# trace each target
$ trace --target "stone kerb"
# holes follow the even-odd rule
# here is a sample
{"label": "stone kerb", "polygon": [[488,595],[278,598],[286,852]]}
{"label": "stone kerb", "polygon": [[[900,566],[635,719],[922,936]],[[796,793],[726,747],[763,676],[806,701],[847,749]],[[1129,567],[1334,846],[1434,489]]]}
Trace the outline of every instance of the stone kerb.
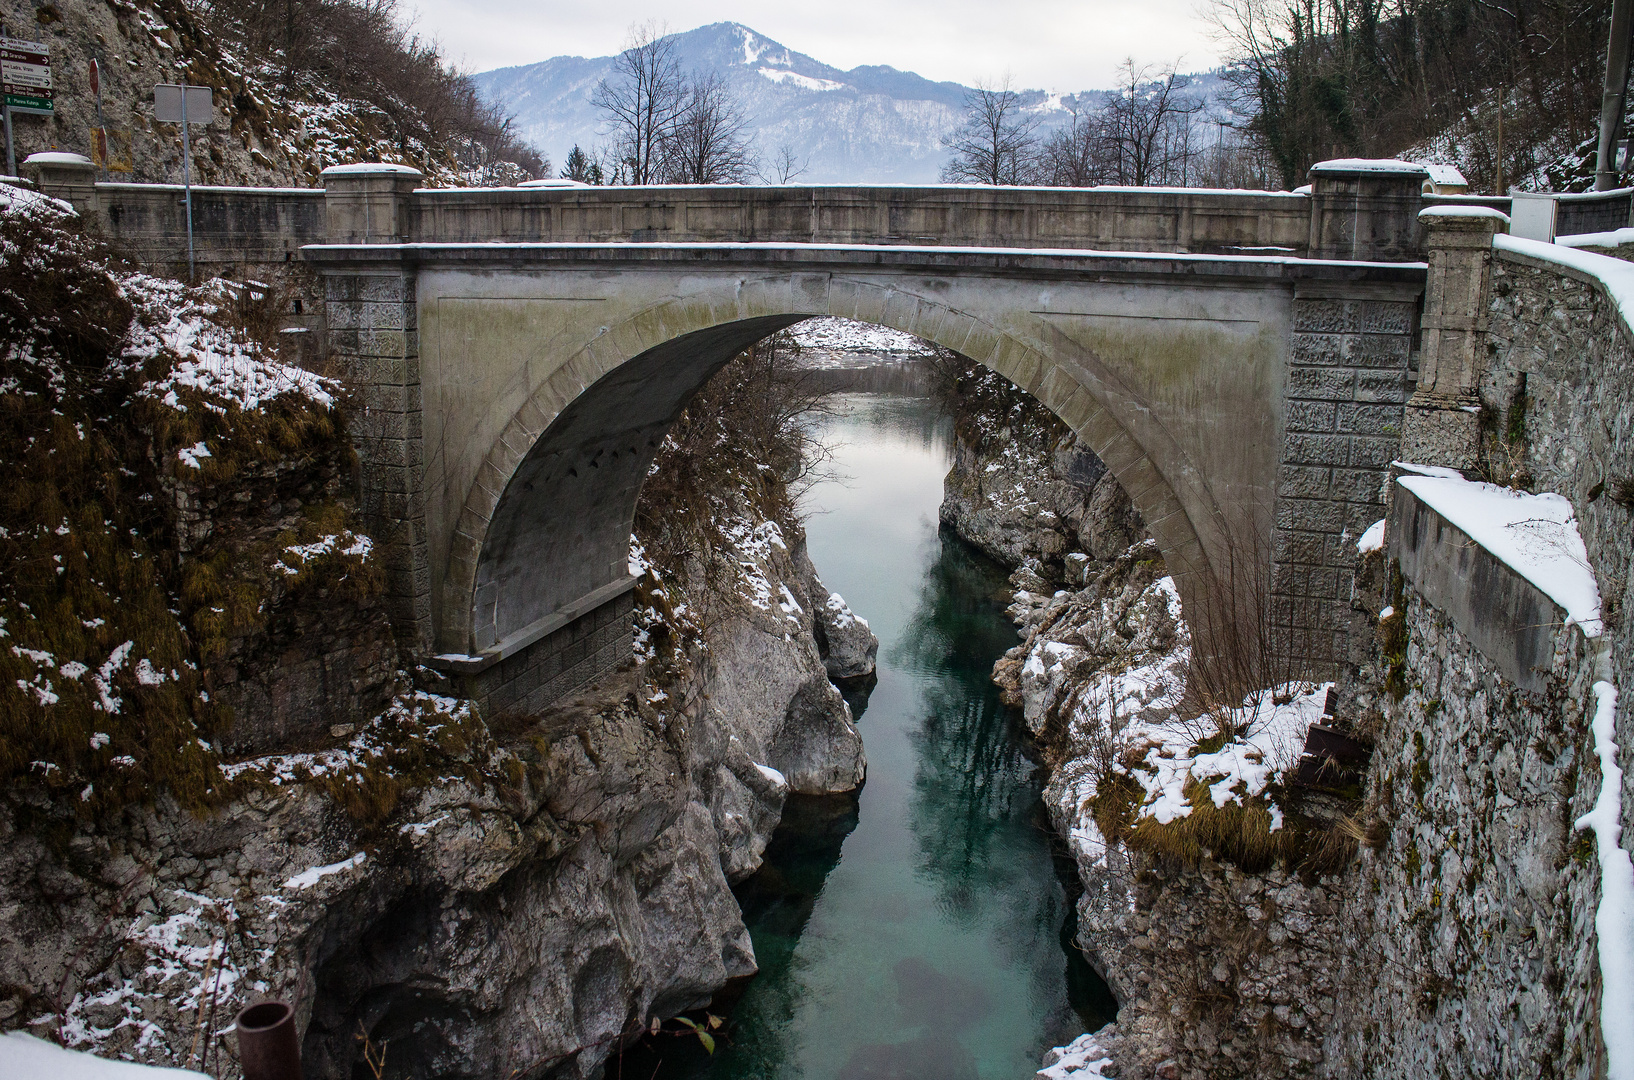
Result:
{"label": "stone kerb", "polygon": [[1429,266],[1426,289],[1420,381],[1407,409],[1401,452],[1406,460],[1463,469],[1477,466],[1480,448],[1480,401],[1477,388],[1485,363],[1493,236],[1508,229],[1508,217],[1495,210],[1476,207],[1433,207],[1418,215],[1426,230]]}

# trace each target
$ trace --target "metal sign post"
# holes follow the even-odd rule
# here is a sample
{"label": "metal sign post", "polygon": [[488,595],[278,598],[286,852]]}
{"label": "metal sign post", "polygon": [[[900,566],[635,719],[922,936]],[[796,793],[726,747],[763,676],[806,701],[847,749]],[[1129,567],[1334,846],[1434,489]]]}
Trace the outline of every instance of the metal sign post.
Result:
{"label": "metal sign post", "polygon": [[154,88],[155,119],[162,122],[180,123],[182,131],[185,199],[189,273],[189,282],[195,279],[195,267],[190,170],[191,158],[189,124],[210,124],[213,120],[213,97],[211,88],[178,84],[157,84]]}
{"label": "metal sign post", "polygon": [[93,156],[99,167],[103,180],[107,179],[109,158],[106,131],[103,114],[102,92],[100,86],[100,69],[98,59],[92,58],[89,62],[89,86],[96,98],[97,110],[97,124],[92,133],[93,147]]}

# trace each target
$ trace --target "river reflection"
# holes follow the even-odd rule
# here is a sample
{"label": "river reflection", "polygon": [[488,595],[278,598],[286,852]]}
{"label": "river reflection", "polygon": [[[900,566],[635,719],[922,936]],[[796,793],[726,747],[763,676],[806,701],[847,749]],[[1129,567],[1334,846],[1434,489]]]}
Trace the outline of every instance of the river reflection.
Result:
{"label": "river reflection", "polygon": [[792,799],[760,872],[737,888],[762,972],[715,1006],[730,1013],[718,1053],[710,1059],[692,1040],[663,1039],[608,1066],[608,1076],[702,1080],[1017,1080],[1036,1071],[1041,1051],[1111,1019],[1112,999],[1069,941],[1072,911],[1040,806],[1041,775],[988,677],[993,661],[1017,639],[1003,612],[1004,572],[937,527],[942,479],[950,463],[950,432],[925,398],[847,395],[828,435],[842,443],[836,462],[847,479],[822,484],[808,495],[810,552],[826,583],[869,621],[881,641],[878,678],[859,720],[870,764],[867,784],[856,799]]}

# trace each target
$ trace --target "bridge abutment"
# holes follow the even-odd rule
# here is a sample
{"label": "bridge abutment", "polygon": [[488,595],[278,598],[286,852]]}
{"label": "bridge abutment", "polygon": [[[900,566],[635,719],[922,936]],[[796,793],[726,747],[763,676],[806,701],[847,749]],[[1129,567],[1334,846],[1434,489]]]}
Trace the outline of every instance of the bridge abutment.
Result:
{"label": "bridge abutment", "polygon": [[1296,287],[1287,369],[1284,433],[1278,472],[1272,543],[1272,630],[1293,671],[1314,677],[1331,678],[1347,657],[1357,539],[1368,526],[1385,516],[1384,494],[1390,462],[1398,456],[1405,403],[1410,393],[1420,291],[1417,286],[1334,287],[1312,281]]}

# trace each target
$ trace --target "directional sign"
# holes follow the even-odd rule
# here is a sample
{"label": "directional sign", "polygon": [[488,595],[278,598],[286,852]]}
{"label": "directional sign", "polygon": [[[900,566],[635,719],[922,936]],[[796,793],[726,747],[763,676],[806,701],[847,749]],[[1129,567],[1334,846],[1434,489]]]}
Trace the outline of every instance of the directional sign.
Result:
{"label": "directional sign", "polygon": [[156,84],[154,88],[155,119],[162,122],[181,123],[184,115],[183,91],[185,91],[185,117],[188,124],[210,124],[213,119],[213,97],[211,88],[200,86],[184,86],[176,84]]}
{"label": "directional sign", "polygon": [[53,96],[49,52],[49,46],[45,43],[9,38],[0,38],[0,81],[3,85],[4,101],[14,112],[51,115],[53,111]]}
{"label": "directional sign", "polygon": [[89,61],[88,69],[89,77],[89,87],[92,94],[100,97],[100,81],[99,62],[94,58]]}

